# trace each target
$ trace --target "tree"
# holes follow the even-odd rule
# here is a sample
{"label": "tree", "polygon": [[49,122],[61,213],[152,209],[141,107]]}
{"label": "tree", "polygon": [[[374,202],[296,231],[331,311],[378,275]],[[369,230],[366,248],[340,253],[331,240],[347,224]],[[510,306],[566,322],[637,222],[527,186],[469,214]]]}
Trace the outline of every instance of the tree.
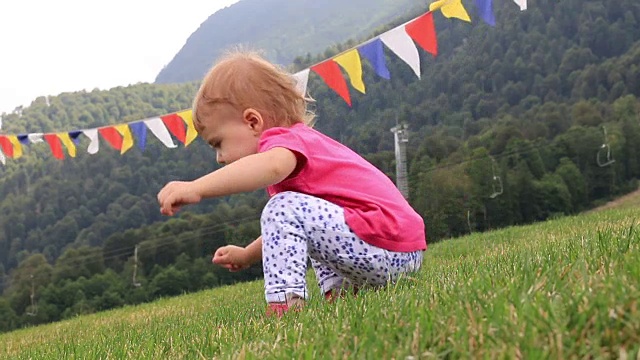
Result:
{"label": "tree", "polygon": [[603,121],[602,117],[599,111],[594,104],[583,100],[576,103],[573,107],[572,112],[572,116],[574,125],[583,126],[596,126],[600,125]]}
{"label": "tree", "polygon": [[37,300],[37,295],[51,280],[52,268],[42,254],[37,253],[29,256],[21,262],[15,270],[11,273],[10,286],[7,291],[11,302],[12,307],[17,314],[22,314],[28,310],[35,311]]}
{"label": "tree", "polygon": [[188,282],[187,272],[184,270],[178,270],[173,266],[169,266],[153,278],[150,286],[152,290],[150,291],[156,296],[172,296],[181,294],[185,291],[184,286]]}
{"label": "tree", "polygon": [[76,249],[71,248],[65,251],[57,260],[53,272],[53,281],[58,282],[65,279],[69,279],[73,280],[82,277],[89,278],[95,274],[104,272],[104,262],[102,252],[99,247],[93,247],[83,246]]}
{"label": "tree", "polygon": [[9,331],[15,329],[18,325],[18,318],[9,303],[6,299],[0,298],[0,333]]}
{"label": "tree", "polygon": [[565,157],[560,160],[560,165],[555,169],[555,174],[561,178],[568,190],[570,195],[573,212],[581,211],[587,203],[587,185],[584,177],[578,168],[570,159]]}
{"label": "tree", "polygon": [[571,212],[571,195],[566,184],[560,176],[553,174],[545,174],[543,178],[539,181],[535,182],[536,196],[539,200],[541,212],[538,216],[539,216],[538,220],[544,220],[551,216],[559,214],[567,214]]}

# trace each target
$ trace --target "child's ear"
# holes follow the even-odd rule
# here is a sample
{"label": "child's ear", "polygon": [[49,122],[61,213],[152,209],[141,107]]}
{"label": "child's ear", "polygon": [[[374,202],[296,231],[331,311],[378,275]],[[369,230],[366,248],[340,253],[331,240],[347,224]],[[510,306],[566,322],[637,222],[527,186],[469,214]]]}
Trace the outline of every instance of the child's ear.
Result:
{"label": "child's ear", "polygon": [[261,134],[264,129],[264,120],[261,114],[256,110],[252,108],[249,108],[243,111],[243,119],[246,124],[257,134]]}

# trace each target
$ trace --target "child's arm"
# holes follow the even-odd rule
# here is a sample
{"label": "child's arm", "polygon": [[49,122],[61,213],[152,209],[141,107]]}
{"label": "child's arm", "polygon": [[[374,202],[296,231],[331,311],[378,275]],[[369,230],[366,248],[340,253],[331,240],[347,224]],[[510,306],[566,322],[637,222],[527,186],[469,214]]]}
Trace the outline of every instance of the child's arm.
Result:
{"label": "child's arm", "polygon": [[291,151],[285,148],[278,147],[264,152],[247,156],[221,168],[194,181],[194,191],[199,194],[204,198],[216,197],[229,195],[237,193],[254,191],[280,182],[289,176],[293,171],[298,163],[295,154]]}
{"label": "child's arm", "polygon": [[253,264],[258,262],[258,261],[262,260],[262,236],[260,236],[254,241],[245,247],[245,253],[249,264]]}
{"label": "child's arm", "polygon": [[212,262],[230,270],[231,271],[237,271],[245,269],[261,260],[262,256],[262,236],[261,236],[244,248],[231,245],[222,247],[217,249],[213,257]]}
{"label": "child's arm", "polygon": [[183,205],[198,203],[202,198],[220,197],[237,193],[254,191],[280,182],[288,177],[296,169],[297,159],[293,152],[285,148],[277,147],[262,153],[253,154],[240,159],[215,171],[190,182],[170,182],[159,192],[158,197],[162,214],[173,216]]}

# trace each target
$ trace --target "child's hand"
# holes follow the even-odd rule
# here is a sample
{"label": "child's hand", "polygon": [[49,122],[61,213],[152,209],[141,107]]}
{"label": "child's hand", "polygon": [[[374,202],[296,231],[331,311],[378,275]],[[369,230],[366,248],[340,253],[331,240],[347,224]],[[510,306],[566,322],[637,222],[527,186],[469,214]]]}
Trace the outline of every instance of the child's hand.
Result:
{"label": "child's hand", "polygon": [[251,265],[248,260],[245,248],[229,245],[217,249],[213,257],[212,262],[225,268],[232,272],[240,271],[247,268]]}
{"label": "child's hand", "polygon": [[174,215],[183,205],[193,204],[198,203],[201,199],[201,197],[195,190],[192,182],[172,181],[163,187],[157,196],[158,201],[160,205],[160,210],[162,214],[170,216]]}

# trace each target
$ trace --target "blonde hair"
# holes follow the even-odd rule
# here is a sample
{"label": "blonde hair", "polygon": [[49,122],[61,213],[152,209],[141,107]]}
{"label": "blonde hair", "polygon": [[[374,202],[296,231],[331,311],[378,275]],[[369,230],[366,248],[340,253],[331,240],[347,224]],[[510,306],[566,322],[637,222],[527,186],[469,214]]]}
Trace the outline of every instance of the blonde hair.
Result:
{"label": "blonde hair", "polygon": [[314,116],[307,108],[307,103],[313,101],[297,91],[296,82],[292,75],[261,57],[255,52],[239,50],[234,50],[221,58],[206,74],[193,102],[193,116],[197,129],[202,122],[198,115],[198,109],[204,106],[212,107],[218,104],[228,104],[240,111],[250,108],[257,110],[264,118],[267,128],[279,126],[288,127],[301,122],[308,124],[312,123]]}

